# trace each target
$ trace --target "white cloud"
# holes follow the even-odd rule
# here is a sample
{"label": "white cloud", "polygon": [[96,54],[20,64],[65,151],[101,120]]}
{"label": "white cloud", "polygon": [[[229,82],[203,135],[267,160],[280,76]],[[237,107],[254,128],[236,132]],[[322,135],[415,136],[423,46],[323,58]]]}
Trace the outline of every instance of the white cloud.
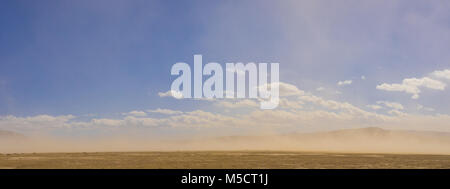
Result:
{"label": "white cloud", "polygon": [[435,71],[431,74],[434,76],[438,78],[441,78],[450,79],[450,69],[446,69],[446,70]]}
{"label": "white cloud", "polygon": [[366,78],[363,74],[361,77],[362,80],[366,80]]}
{"label": "white cloud", "polygon": [[144,117],[148,115],[143,111],[135,111],[137,110],[126,113],[121,114],[123,115],[127,115],[139,117]]}
{"label": "white cloud", "polygon": [[418,110],[423,110],[428,111],[432,112],[430,111],[436,111],[434,109],[429,107],[425,107],[422,105],[418,104],[417,107]]}
{"label": "white cloud", "polygon": [[[282,82],[278,82],[279,88],[279,95],[282,96],[286,97],[287,96],[293,96],[300,95],[304,94],[304,91],[299,89],[294,85]],[[268,88],[269,89],[273,87],[270,87],[276,83],[269,83],[271,84],[267,84],[259,86],[258,87]]]}
{"label": "white cloud", "polygon": [[14,128],[23,128],[32,130],[42,128],[42,127],[49,128],[59,128],[70,127],[71,125],[66,123],[67,122],[76,118],[75,116],[71,115],[56,116],[46,115],[41,115],[25,117],[18,117],[11,115],[7,115],[9,116],[0,116],[0,128],[7,129],[11,127]]}
{"label": "white cloud", "polygon": [[289,100],[285,98],[281,98],[279,102],[279,107],[283,108],[292,109],[302,109],[304,106],[304,102],[303,101],[295,100]]}
{"label": "white cloud", "polygon": [[351,83],[354,81],[350,80],[346,80],[344,81],[339,81],[337,84],[337,85],[342,86],[353,84]]}
{"label": "white cloud", "polygon": [[126,117],[119,119],[111,119],[107,118],[97,119],[93,119],[89,122],[77,122],[69,123],[67,124],[76,125],[80,125],[85,127],[83,128],[94,128],[92,129],[98,128],[102,129],[104,127],[135,127],[152,127],[160,125],[161,121],[161,120],[156,119],[152,118],[142,117],[126,116]]}
{"label": "white cloud", "polygon": [[380,90],[391,91],[405,92],[413,95],[411,99],[418,99],[421,92],[420,87],[422,87],[437,90],[443,90],[446,88],[446,84],[440,81],[432,79],[428,77],[424,77],[422,78],[407,78],[403,80],[401,84],[390,84],[384,83],[380,85],[379,84],[376,88]]}
{"label": "white cloud", "polygon": [[390,110],[388,113],[392,115],[400,116],[404,116],[408,115],[403,112],[396,109],[392,109],[394,110]]}
{"label": "white cloud", "polygon": [[111,126],[120,126],[123,122],[121,120],[107,119],[94,119],[91,121],[94,125]]}
{"label": "white cloud", "polygon": [[318,91],[322,91],[326,89],[323,87],[319,87],[315,89]]}
{"label": "white cloud", "polygon": [[227,108],[246,108],[250,107],[255,108],[259,107],[259,104],[254,100],[246,99],[242,99],[244,100],[234,100],[236,101],[227,100],[217,101],[219,102],[215,105]]}
{"label": "white cloud", "polygon": [[[450,121],[450,116],[442,115],[414,115],[399,111],[405,108],[399,103],[384,101],[380,101],[375,105],[366,106],[376,110],[383,106],[393,108],[386,114],[380,114],[364,110],[350,103],[327,99],[304,92],[292,85],[286,83],[287,88],[291,89],[289,94],[297,94],[280,98],[280,108],[273,110],[261,110],[257,108],[246,111],[231,111],[226,114],[222,114],[220,110],[209,112],[202,110],[197,110],[189,112],[183,112],[175,110],[162,109],[150,110],[147,112],[163,113],[169,115],[161,118],[138,117],[144,115],[137,111],[120,118],[98,118],[82,121],[76,121],[74,116],[69,115],[65,116],[56,116],[44,115],[28,117],[0,116],[0,128],[6,129],[15,128],[21,128],[41,130],[44,128],[71,128],[73,132],[75,128],[92,129],[105,129],[110,128],[114,129],[140,127],[147,128],[159,127],[174,128],[182,127],[191,128],[203,127],[206,128],[240,128],[244,127],[258,131],[262,128],[269,128],[286,127],[298,129],[330,129],[356,127],[371,126],[411,129],[418,128],[450,131],[447,126]],[[257,101],[250,99],[245,99],[230,103],[223,103],[228,101],[210,101],[216,105],[222,105],[222,107],[234,108],[249,107],[258,107]],[[424,106],[419,108],[425,110]]]}
{"label": "white cloud", "polygon": [[385,106],[391,108],[398,110],[403,110],[404,108],[402,104],[396,102],[382,101],[377,101],[377,104],[380,104]]}
{"label": "white cloud", "polygon": [[129,127],[127,126],[134,127],[152,127],[160,125],[160,122],[161,120],[153,118],[142,118],[130,116],[126,116],[122,121],[122,126]]}
{"label": "white cloud", "polygon": [[180,114],[184,112],[180,111],[179,111],[167,109],[161,109],[159,108],[155,110],[148,110],[148,112],[153,113],[168,114],[166,115]]}
{"label": "white cloud", "polygon": [[157,94],[161,97],[172,97],[178,99],[184,98],[183,97],[183,96],[181,92],[180,91],[176,91],[170,90],[166,92],[160,92]]}
{"label": "white cloud", "polygon": [[382,106],[376,105],[367,105],[367,107],[373,109],[374,110],[378,110],[384,108]]}
{"label": "white cloud", "polygon": [[[40,131],[44,128],[71,128],[72,131],[77,128],[81,127],[84,129],[96,129],[142,127],[161,127],[176,128],[180,127],[195,128],[201,127],[210,128],[243,128],[252,129],[288,127],[302,129],[330,129],[369,126],[388,127],[396,127],[406,129],[432,129],[430,128],[449,131],[448,124],[450,121],[450,116],[444,115],[427,116],[423,115],[410,115],[395,109],[389,111],[389,115],[382,115],[358,110],[358,108],[350,104],[335,101],[333,106],[341,107],[332,111],[315,109],[307,109],[297,110],[293,109],[283,110],[262,110],[256,109],[248,113],[232,115],[227,115],[199,110],[172,115],[164,118],[151,118],[128,116],[121,118],[114,119],[104,118],[94,119],[83,122],[79,122],[69,119],[73,116],[48,116],[20,117],[10,116],[0,117],[0,128],[6,129],[17,128],[35,129]],[[333,104],[333,102],[329,102],[328,105]],[[325,101],[329,100],[321,99]]]}

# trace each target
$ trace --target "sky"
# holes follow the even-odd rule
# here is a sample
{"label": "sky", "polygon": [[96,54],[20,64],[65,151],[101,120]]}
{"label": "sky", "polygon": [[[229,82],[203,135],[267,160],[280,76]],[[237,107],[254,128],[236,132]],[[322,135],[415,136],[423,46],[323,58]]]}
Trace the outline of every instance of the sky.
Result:
{"label": "sky", "polygon": [[[115,133],[138,134],[155,136],[248,134],[266,132],[302,132],[348,128],[377,127],[396,129],[450,131],[450,52],[450,1],[385,0],[375,1],[346,0],[340,1],[214,1],[200,0],[190,1],[96,0],[64,1],[48,0],[37,1],[17,0],[0,1],[0,129],[29,133],[44,133],[60,136],[94,136]],[[228,100],[220,99],[210,100],[176,99],[167,94],[175,77],[170,74],[171,65],[183,61],[192,66],[194,54],[202,54],[204,62],[217,62],[223,65],[229,62],[275,62],[280,64],[280,106],[273,110],[260,110],[253,99]]]}

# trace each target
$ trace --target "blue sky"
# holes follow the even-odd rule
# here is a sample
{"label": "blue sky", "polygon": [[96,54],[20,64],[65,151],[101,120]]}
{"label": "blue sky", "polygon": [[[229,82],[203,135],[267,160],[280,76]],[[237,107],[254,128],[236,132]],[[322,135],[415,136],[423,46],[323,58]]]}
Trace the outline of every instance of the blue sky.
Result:
{"label": "blue sky", "polygon": [[11,114],[30,115],[44,112],[52,114],[77,114],[95,112],[108,112],[135,107],[145,107],[155,102],[148,93],[167,86],[169,82],[167,71],[174,62],[195,52],[195,48],[187,48],[196,39],[196,27],[195,18],[184,17],[191,12],[185,5],[163,4],[156,2],[136,2],[132,5],[128,5],[124,2],[110,3],[106,1],[100,2],[82,1],[78,2],[66,1],[25,2],[17,1],[7,1],[2,4],[1,39],[1,78],[6,84],[5,89],[12,102],[2,102],[1,114]]}
{"label": "blue sky", "polygon": [[[449,83],[445,76],[437,77],[435,72],[450,69],[450,3],[446,1],[341,1],[337,2],[317,1],[304,1],[198,1],[52,1],[48,0],[38,1],[0,1],[0,115],[6,121],[8,116],[23,119],[47,115],[51,117],[74,115],[75,119],[92,123],[94,119],[110,119],[123,120],[125,112],[162,109],[186,112],[201,111],[223,115],[228,115],[210,102],[161,98],[157,93],[168,91],[174,77],[170,75],[170,67],[177,62],[184,62],[193,65],[193,54],[202,54],[205,62],[280,62],[280,80],[312,95],[329,100],[350,104],[363,110],[390,116],[388,107],[383,107],[384,111],[367,107],[383,106],[386,102],[402,104],[403,108],[398,110],[411,116],[437,116],[450,114],[450,94],[447,88]],[[401,87],[412,87],[408,82],[399,88],[387,90],[386,85],[401,84],[404,79],[415,78],[421,83],[425,77],[441,82],[445,88],[430,87],[426,84],[419,84],[419,98],[410,98],[416,93],[407,92]],[[338,81],[352,80],[350,85],[337,85]],[[427,117],[426,120],[438,121],[442,118]],[[146,116],[154,118],[159,116],[147,112]],[[14,126],[4,124],[2,128],[7,129]],[[434,129],[447,130],[448,128],[439,127]],[[308,110],[320,110],[314,106]],[[423,125],[415,128],[427,129]],[[384,83],[385,87],[376,87]]]}

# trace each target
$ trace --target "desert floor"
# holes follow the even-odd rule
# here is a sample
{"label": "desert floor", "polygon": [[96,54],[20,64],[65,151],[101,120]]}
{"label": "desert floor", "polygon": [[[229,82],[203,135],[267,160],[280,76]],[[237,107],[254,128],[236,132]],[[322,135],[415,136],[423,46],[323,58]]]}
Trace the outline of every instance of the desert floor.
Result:
{"label": "desert floor", "polygon": [[408,168],[420,169],[425,168],[450,168],[450,155],[417,155],[395,154],[372,154],[338,153],[288,152],[236,151],[208,151],[192,152],[182,151],[180,152],[100,152],[78,153],[38,153],[16,154],[0,154],[0,168],[7,169],[37,168],[54,169],[66,168],[71,169],[98,169],[107,169],[124,168],[139,169],[143,168],[156,169],[200,169],[204,168],[208,169],[212,168],[225,169],[282,169],[329,168],[333,169],[338,168],[360,169],[383,168],[393,169]]}

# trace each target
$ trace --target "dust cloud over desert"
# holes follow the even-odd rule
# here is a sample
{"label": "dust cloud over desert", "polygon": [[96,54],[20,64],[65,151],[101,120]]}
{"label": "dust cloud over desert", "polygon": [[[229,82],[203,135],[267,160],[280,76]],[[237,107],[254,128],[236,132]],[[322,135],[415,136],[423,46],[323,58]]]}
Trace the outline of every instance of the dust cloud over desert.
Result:
{"label": "dust cloud over desert", "polygon": [[28,153],[51,152],[118,152],[141,151],[237,151],[241,150],[268,151],[307,151],[330,152],[369,153],[389,153],[422,154],[450,154],[450,133],[425,131],[386,130],[379,128],[363,128],[361,129],[349,129],[323,132],[307,133],[297,133],[270,135],[228,136],[216,137],[201,136],[179,139],[156,139],[152,138],[124,136],[76,139],[59,138],[48,136],[23,136],[21,135],[9,137],[2,136],[0,139],[0,153]]}

